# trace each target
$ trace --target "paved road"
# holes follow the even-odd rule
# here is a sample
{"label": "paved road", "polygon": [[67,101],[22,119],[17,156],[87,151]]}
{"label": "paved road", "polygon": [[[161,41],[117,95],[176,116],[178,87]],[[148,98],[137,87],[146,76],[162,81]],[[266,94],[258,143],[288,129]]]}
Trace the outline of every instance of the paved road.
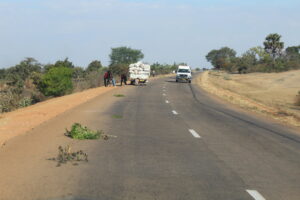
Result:
{"label": "paved road", "polygon": [[96,177],[92,179],[88,178],[83,182],[91,188],[100,187],[100,190],[91,189],[89,194],[94,197],[105,197],[102,199],[198,199],[221,200],[263,199],[300,200],[300,139],[292,135],[278,126],[267,124],[248,116],[227,109],[223,106],[216,103],[193,85],[175,82],[170,78],[153,82],[149,86],[137,88],[123,101],[115,105],[112,112],[124,116],[123,120],[115,120],[112,132],[120,136],[117,142],[109,147],[111,153],[105,153],[102,157],[101,167],[97,166],[99,174],[109,174],[105,177],[110,181],[102,181]]}
{"label": "paved road", "polygon": [[[97,108],[97,102],[93,101],[80,108],[76,112],[87,111],[85,117],[92,126],[99,129],[103,128],[98,119],[105,114],[109,116],[116,114],[124,117],[120,119],[109,119],[104,122],[110,134],[118,136],[107,143],[92,143],[84,146],[91,158],[89,163],[78,167],[68,166],[68,171],[77,170],[75,174],[66,172],[64,177],[56,178],[69,180],[70,185],[64,185],[66,194],[53,199],[99,199],[152,200],[156,199],[209,200],[300,200],[300,138],[282,126],[241,113],[216,102],[194,84],[177,83],[171,78],[164,78],[153,81],[147,86],[132,87],[122,91],[126,95],[122,100],[116,101],[104,112]],[[39,199],[43,199],[43,194],[40,190]],[[50,196],[55,196],[55,189]],[[31,192],[38,192],[31,188]]]}

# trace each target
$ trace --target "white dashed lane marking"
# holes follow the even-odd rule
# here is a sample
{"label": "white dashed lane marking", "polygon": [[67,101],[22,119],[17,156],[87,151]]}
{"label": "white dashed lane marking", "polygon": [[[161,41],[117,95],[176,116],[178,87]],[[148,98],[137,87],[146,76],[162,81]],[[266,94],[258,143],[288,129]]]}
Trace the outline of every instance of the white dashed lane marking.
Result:
{"label": "white dashed lane marking", "polygon": [[164,101],[168,104],[169,104],[169,101],[168,100]]}
{"label": "white dashed lane marking", "polygon": [[201,137],[195,130],[191,129],[189,129],[189,132],[196,138],[201,138]]}
{"label": "white dashed lane marking", "polygon": [[249,195],[253,197],[253,199],[258,200],[266,200],[258,191],[254,190],[246,190],[249,194]]}
{"label": "white dashed lane marking", "polygon": [[163,92],[163,96],[166,96],[165,92],[164,94]]}
{"label": "white dashed lane marking", "polygon": [[172,112],[174,115],[178,115],[178,113],[174,110]]}

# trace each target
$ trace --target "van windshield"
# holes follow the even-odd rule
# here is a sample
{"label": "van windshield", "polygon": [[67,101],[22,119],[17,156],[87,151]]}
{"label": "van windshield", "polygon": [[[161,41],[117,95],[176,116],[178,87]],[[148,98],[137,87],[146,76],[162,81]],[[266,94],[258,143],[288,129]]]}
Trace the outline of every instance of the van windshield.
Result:
{"label": "van windshield", "polygon": [[189,73],[190,72],[189,69],[179,69],[178,72],[183,73]]}

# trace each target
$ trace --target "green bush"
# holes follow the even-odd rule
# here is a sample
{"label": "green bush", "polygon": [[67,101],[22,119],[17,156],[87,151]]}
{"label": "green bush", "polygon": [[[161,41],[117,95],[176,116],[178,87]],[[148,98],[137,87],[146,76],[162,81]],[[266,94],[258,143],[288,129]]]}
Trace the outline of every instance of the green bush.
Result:
{"label": "green bush", "polygon": [[19,101],[19,107],[21,108],[26,107],[32,105],[33,102],[31,98],[25,97]]}
{"label": "green bush", "polygon": [[71,92],[73,88],[72,79],[73,70],[69,68],[65,67],[52,67],[54,68],[50,68],[48,72],[42,76],[41,80],[38,86],[38,89],[46,96],[62,96],[66,94]]}
{"label": "green bush", "polygon": [[76,123],[72,125],[71,131],[66,130],[66,134],[65,135],[74,139],[83,140],[87,139],[90,140],[95,139],[99,139],[102,134],[103,134],[102,131],[95,131],[91,130],[86,127],[81,125],[82,124]]}
{"label": "green bush", "polygon": [[46,101],[46,98],[42,93],[38,91],[35,91],[31,93],[32,104],[33,104],[44,101],[45,99]]}

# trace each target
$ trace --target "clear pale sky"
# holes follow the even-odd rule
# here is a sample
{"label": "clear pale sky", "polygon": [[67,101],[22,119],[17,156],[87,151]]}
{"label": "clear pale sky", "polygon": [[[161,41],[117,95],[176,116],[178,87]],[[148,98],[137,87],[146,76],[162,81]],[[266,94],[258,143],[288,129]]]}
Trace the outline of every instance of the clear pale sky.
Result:
{"label": "clear pale sky", "polygon": [[193,67],[207,67],[211,66],[206,61],[205,56],[210,50],[226,46],[233,48],[240,54],[252,47],[262,45],[264,39],[268,33],[277,33],[281,34],[286,47],[293,45],[300,45],[300,16],[299,12],[300,0],[192,0],[76,0],[0,0],[0,68],[12,66],[18,63],[26,57],[33,57],[43,64],[52,63],[59,59],[69,58],[75,65],[85,67],[93,60],[100,60],[106,66],[109,62],[109,55],[111,47],[126,46],[142,50],[145,55],[144,61],[152,63],[157,61],[161,63],[186,62]]}

